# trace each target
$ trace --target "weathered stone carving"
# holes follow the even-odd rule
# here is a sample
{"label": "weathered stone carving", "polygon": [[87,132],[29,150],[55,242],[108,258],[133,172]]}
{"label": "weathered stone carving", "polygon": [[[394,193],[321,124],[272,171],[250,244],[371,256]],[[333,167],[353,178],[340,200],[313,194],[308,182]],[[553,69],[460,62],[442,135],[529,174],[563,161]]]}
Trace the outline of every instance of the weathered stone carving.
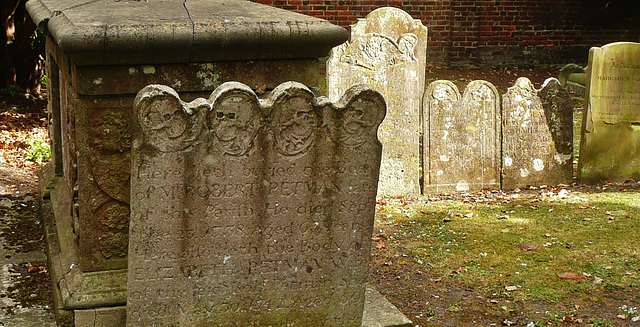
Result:
{"label": "weathered stone carving", "polygon": [[553,78],[546,80],[541,90],[536,90],[528,78],[519,78],[503,97],[502,127],[503,131],[502,156],[502,167],[503,171],[502,184],[503,189],[511,189],[528,185],[548,185],[567,184],[572,182],[573,171],[572,136],[572,114],[573,106],[569,96],[557,80]]}
{"label": "weathered stone carving", "polygon": [[485,81],[474,81],[468,84],[461,99],[457,87],[451,81],[435,81],[428,86],[425,93],[423,117],[424,121],[423,155],[425,175],[423,189],[425,193],[434,192],[469,192],[478,191],[484,188],[500,188],[500,112],[498,92],[493,85]]}
{"label": "weathered stone carving", "polygon": [[370,33],[363,36],[352,42],[347,42],[335,48],[336,53],[339,53],[339,60],[345,63],[362,67],[371,70],[380,70],[390,66],[406,62],[417,61],[414,53],[418,40],[416,35],[412,33],[406,33],[402,35],[396,40],[381,34]]}
{"label": "weathered stone carving", "polygon": [[182,150],[191,144],[199,135],[201,129],[203,114],[198,110],[199,106],[209,106],[202,100],[196,101],[190,104],[186,104],[180,100],[178,95],[173,89],[162,86],[157,86],[138,100],[141,102],[140,108],[144,109],[137,112],[139,122],[141,127],[145,133],[147,143],[160,151],[165,152]]}
{"label": "weathered stone carving", "polygon": [[[376,131],[384,116],[385,105],[381,94],[361,86],[352,88],[334,105],[323,99],[315,99],[311,91],[301,84],[290,82],[278,86],[266,100],[261,100],[245,85],[231,82],[221,85],[207,101],[200,99],[188,104],[181,101],[169,88],[155,85],[144,88],[138,95],[135,106],[140,125],[133,147],[131,232],[129,250],[127,326],[172,325],[249,326],[253,325],[296,326],[360,326],[361,322],[381,151]],[[145,119],[152,110],[166,112],[201,125],[199,136],[178,141],[170,138],[166,141],[180,146],[165,147],[154,139],[156,130],[145,126]]]}
{"label": "weathered stone carving", "polygon": [[92,214],[99,224],[98,240],[97,240],[100,251],[105,258],[118,257],[124,257],[127,253],[127,247],[129,212],[129,200],[130,178],[129,174],[130,164],[130,149],[131,145],[130,124],[128,118],[122,113],[112,110],[103,110],[92,117],[92,128],[90,132],[90,137],[93,144],[92,154],[89,158],[92,185],[91,196],[88,202]]}
{"label": "weathered stone carving", "polygon": [[380,196],[416,196],[420,194],[420,141],[419,136],[421,103],[424,90],[424,75],[426,63],[426,48],[427,28],[399,8],[378,8],[352,27],[351,41],[334,48],[327,63],[327,93],[330,100],[335,102],[350,87],[361,84],[369,85],[384,96],[388,106],[387,116],[380,128],[379,137],[384,146],[378,191]]}

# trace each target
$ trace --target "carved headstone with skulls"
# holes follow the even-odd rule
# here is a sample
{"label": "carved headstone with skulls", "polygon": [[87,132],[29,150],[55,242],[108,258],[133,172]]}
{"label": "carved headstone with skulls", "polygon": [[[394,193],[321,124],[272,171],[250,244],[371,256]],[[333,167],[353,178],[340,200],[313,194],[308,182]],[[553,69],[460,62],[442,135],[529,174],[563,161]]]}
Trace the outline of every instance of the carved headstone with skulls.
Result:
{"label": "carved headstone with skulls", "polygon": [[198,99],[190,103],[183,103],[172,88],[156,85],[145,87],[136,97],[135,110],[138,126],[133,145],[127,317],[127,326],[361,326],[382,145],[377,138],[377,130],[385,115],[385,101],[379,93],[364,87],[352,87],[335,105],[322,98],[317,98],[303,85],[291,82],[279,85],[266,100],[259,100],[250,87],[230,81],[218,87],[208,100]]}

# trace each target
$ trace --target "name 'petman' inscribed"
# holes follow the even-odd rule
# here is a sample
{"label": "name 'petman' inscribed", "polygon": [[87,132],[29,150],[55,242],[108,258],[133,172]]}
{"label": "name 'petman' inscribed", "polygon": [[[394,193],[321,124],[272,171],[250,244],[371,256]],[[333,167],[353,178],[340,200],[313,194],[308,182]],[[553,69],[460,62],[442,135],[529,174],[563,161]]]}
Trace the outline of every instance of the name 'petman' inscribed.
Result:
{"label": "name 'petman' inscribed", "polygon": [[181,102],[174,89],[154,84],[141,90],[135,101],[135,113],[138,123],[132,148],[131,215],[128,275],[127,326],[361,326],[381,153],[377,130],[385,115],[384,99],[380,94],[366,87],[352,87],[335,105],[322,98],[315,98],[310,90],[298,83],[290,82],[279,85],[266,100],[259,100],[250,87],[230,81],[216,89],[208,100],[198,99],[190,103]]}

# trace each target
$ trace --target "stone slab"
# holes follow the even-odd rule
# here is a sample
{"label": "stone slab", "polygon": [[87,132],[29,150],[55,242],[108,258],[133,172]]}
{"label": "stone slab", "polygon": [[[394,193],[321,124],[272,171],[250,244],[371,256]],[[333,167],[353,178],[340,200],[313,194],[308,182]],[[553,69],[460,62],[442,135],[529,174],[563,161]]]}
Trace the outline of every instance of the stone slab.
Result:
{"label": "stone slab", "polygon": [[68,314],[65,310],[107,306],[111,306],[124,303],[126,298],[126,270],[112,270],[93,273],[87,273],[80,270],[72,230],[71,203],[66,185],[62,179],[52,174],[53,168],[49,163],[40,173],[40,191],[43,196],[42,215],[47,243],[47,254],[49,270],[53,284],[54,298],[54,306],[57,316],[63,316]]}
{"label": "stone slab", "polygon": [[351,40],[333,49],[327,63],[327,92],[330,100],[335,101],[350,87],[361,84],[369,85],[384,96],[388,106],[387,115],[379,131],[379,136],[383,146],[383,154],[378,191],[379,196],[417,196],[421,194],[419,181],[421,172],[420,151],[420,117],[422,97],[424,90],[424,74],[426,66],[427,28],[418,20],[414,20],[408,13],[396,8],[386,7],[374,10],[352,27]]}
{"label": "stone slab", "polygon": [[458,88],[450,81],[435,81],[428,86],[425,92],[424,106],[423,145],[424,193],[457,192],[476,192],[486,188],[500,189],[500,155],[501,115],[498,92],[491,83],[484,81],[473,81],[467,85],[461,98]]}
{"label": "stone slab", "polygon": [[278,86],[267,99],[260,101],[248,86],[231,81],[217,88],[209,99],[197,99],[190,103],[182,103],[174,89],[154,84],[141,90],[135,100],[135,116],[139,127],[134,129],[128,273],[127,326],[172,325],[206,325],[247,326],[251,325],[360,326],[367,278],[381,148],[376,132],[384,116],[385,104],[381,94],[364,87],[354,87],[335,105],[317,97],[301,83],[289,82]]}
{"label": "stone slab", "polygon": [[367,286],[365,296],[365,304],[363,314],[362,327],[413,327],[413,323],[392,304],[371,286]]}
{"label": "stone slab", "polygon": [[502,147],[502,189],[513,189],[530,185],[547,185],[570,184],[573,180],[573,102],[566,91],[555,78],[547,79],[540,90],[535,89],[529,79],[523,77],[517,79],[514,86],[509,88],[502,101],[502,130],[503,134]]}
{"label": "stone slab", "polygon": [[26,6],[34,22],[79,66],[176,63],[196,63],[222,61],[292,59],[325,57],[332,47],[345,41],[348,37],[346,30],[327,21],[256,3],[240,0],[139,1],[85,0],[71,1],[63,0],[29,0]]}
{"label": "stone slab", "polygon": [[[365,301],[362,323],[362,327],[409,327],[413,326],[412,322],[405,316],[392,304],[371,286],[366,286]],[[126,306],[115,306],[115,307],[81,310],[74,310],[74,322],[69,326],[78,327],[126,327]]]}
{"label": "stone slab", "polygon": [[126,307],[122,306],[113,307],[79,310],[74,310],[74,327],[122,327],[126,326]]}
{"label": "stone slab", "polygon": [[589,63],[587,69],[587,106],[583,119],[578,171],[580,181],[584,183],[600,183],[605,181],[622,182],[628,179],[640,180],[640,95],[638,91],[640,87],[640,43],[620,42],[592,48],[589,54]]}

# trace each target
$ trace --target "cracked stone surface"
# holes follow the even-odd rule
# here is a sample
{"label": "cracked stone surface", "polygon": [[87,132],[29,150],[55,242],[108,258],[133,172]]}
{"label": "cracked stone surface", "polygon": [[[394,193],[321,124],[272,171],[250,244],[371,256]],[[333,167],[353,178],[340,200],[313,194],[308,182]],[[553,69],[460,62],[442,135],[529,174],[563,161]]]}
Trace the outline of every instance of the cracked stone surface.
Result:
{"label": "cracked stone surface", "polygon": [[326,56],[331,48],[345,41],[348,37],[346,30],[324,20],[252,2],[239,0],[211,1],[202,0],[166,1],[58,0],[32,0],[27,3],[27,9],[36,24],[50,35],[56,44],[80,66],[91,65],[151,64],[168,63],[189,63],[240,60],[265,60],[315,58]]}

